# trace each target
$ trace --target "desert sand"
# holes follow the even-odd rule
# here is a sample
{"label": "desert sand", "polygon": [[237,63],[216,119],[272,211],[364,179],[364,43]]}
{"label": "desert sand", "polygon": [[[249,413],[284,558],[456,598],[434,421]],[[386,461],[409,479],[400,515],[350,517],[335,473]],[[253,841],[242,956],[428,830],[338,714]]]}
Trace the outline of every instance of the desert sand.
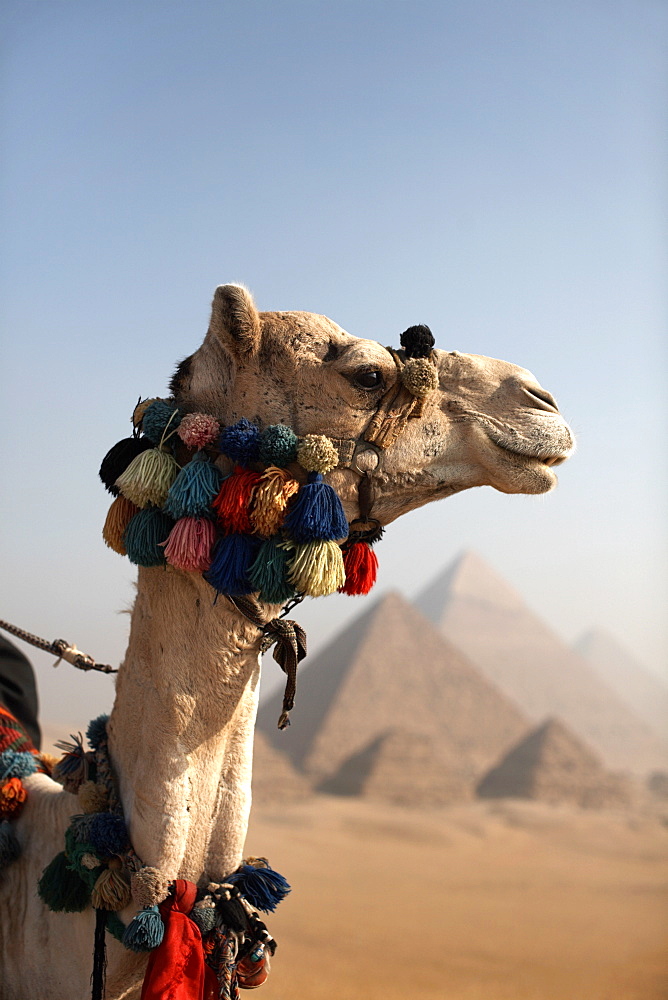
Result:
{"label": "desert sand", "polygon": [[666,1000],[668,993],[668,827],[659,814],[587,810],[511,800],[467,803],[434,810],[415,810],[357,799],[314,796],[297,803],[255,807],[246,846],[249,854],[264,854],[291,882],[294,890],[267,922],[279,945],[263,1000],[547,1000]]}

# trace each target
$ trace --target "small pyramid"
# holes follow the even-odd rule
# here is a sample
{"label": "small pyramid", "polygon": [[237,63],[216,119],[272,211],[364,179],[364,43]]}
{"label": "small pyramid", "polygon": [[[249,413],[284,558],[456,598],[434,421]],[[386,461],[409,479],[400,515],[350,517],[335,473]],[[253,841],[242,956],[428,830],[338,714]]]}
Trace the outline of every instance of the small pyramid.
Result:
{"label": "small pyramid", "polygon": [[370,742],[367,746],[344,761],[337,773],[322,782],[318,790],[331,794],[357,796],[404,806],[423,807],[439,806],[472,798],[473,783],[461,773],[461,763],[455,754],[447,755],[434,739],[421,733],[397,729],[382,734]]}
{"label": "small pyramid", "polygon": [[309,784],[303,775],[298,774],[286,755],[270,745],[262,733],[256,730],[254,740],[252,789],[254,802],[261,805],[285,802],[293,802],[306,797],[310,792]]}
{"label": "small pyramid", "polygon": [[586,807],[627,806],[631,800],[631,790],[628,781],[621,776],[606,771],[597,755],[573,734],[559,719],[550,718],[531,732],[506,754],[497,765],[487,773],[477,786],[478,795],[483,798],[516,797],[543,801],[552,803],[567,802]]}
{"label": "small pyramid", "polygon": [[297,768],[320,783],[338,773],[345,761],[368,748],[374,740],[391,730],[414,732],[432,739],[439,755],[449,760],[454,754],[472,780],[484,771],[529,728],[526,719],[416,609],[397,593],[388,593],[361,615],[300,671],[295,707],[291,715],[291,726],[281,733],[275,728],[282,700],[279,694],[261,704],[257,724],[273,745],[285,751]]}
{"label": "small pyramid", "polygon": [[667,769],[668,752],[644,721],[606,684],[585,659],[565,644],[526,604],[520,594],[473,553],[466,553],[418,596],[415,604],[439,629],[443,635],[467,656],[478,670],[536,723],[548,716],[555,715],[564,720],[574,733],[601,754],[606,766],[646,774],[649,770]]}

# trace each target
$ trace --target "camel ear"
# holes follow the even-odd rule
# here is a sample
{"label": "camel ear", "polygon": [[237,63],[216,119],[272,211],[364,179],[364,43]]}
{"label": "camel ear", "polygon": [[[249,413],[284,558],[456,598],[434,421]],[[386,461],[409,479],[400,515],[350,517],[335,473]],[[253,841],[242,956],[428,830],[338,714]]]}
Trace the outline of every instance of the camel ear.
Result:
{"label": "camel ear", "polygon": [[209,331],[216,336],[233,355],[250,355],[258,349],[261,337],[261,327],[259,315],[250,293],[244,286],[232,284],[218,286],[214,295]]}

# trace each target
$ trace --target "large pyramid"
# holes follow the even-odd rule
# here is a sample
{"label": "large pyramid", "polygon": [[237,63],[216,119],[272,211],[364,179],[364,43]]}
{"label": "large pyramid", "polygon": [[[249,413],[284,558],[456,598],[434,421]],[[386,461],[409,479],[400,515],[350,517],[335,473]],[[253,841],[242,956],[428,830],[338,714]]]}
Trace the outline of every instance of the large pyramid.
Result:
{"label": "large pyramid", "polygon": [[666,767],[666,754],[648,726],[621,700],[580,655],[570,648],[532,612],[518,593],[474,554],[466,553],[421,593],[416,602],[421,611],[437,625],[444,636],[465,653],[477,668],[536,723],[548,716],[559,716],[582,739],[600,753],[607,767],[641,773]]}
{"label": "large pyramid", "polygon": [[605,770],[599,758],[558,719],[548,719],[511,749],[494,769],[486,775],[478,785],[478,794],[484,798],[517,797],[544,801],[552,803],[567,802],[590,808],[625,806],[630,804],[632,793],[628,780]]}
{"label": "large pyramid", "polygon": [[581,637],[575,645],[575,650],[584,657],[600,676],[663,741],[668,733],[668,689],[659,679],[637,661],[628,650],[611,635],[604,631],[591,631]]}
{"label": "large pyramid", "polygon": [[462,653],[452,647],[411,604],[394,592],[376,602],[301,670],[291,728],[279,733],[275,726],[280,710],[280,694],[261,704],[257,724],[274,746],[282,750],[318,784],[337,774],[345,763],[360,754],[360,767],[374,770],[363,754],[383,752],[386,762],[395,750],[384,741],[389,733],[399,733],[404,741],[407,733],[433,742],[434,768],[445,766],[457,771],[457,781],[465,777],[472,782],[527,731],[528,724],[522,713],[479,674]]}

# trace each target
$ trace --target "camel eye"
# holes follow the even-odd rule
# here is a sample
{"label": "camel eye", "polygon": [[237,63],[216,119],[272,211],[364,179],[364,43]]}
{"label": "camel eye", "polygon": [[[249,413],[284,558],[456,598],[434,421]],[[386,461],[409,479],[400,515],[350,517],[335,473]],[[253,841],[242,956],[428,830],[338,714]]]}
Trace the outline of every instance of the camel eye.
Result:
{"label": "camel eye", "polygon": [[381,387],[383,383],[382,373],[378,370],[363,370],[356,373],[352,378],[352,382],[358,387],[366,389],[376,389]]}

